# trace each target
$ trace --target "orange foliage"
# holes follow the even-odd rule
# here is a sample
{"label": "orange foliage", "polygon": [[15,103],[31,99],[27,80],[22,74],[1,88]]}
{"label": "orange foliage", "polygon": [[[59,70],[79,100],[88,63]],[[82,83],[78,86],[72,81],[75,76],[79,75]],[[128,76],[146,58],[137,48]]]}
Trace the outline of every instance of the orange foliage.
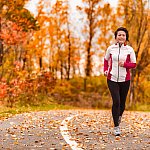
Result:
{"label": "orange foliage", "polygon": [[23,29],[15,23],[10,21],[2,20],[2,26],[0,36],[3,40],[3,43],[11,45],[24,44],[26,44],[26,40],[25,40],[27,36],[27,33],[21,30]]}
{"label": "orange foliage", "polygon": [[7,86],[5,80],[2,79],[1,83],[0,81],[0,90],[1,88],[0,93],[0,98],[4,98],[7,93]]}

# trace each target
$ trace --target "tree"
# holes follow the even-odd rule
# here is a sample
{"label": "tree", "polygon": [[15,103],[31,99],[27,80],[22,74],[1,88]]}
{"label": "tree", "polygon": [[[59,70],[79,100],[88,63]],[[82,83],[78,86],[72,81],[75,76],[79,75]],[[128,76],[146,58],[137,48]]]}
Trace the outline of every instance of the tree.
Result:
{"label": "tree", "polygon": [[110,44],[110,43],[112,39],[111,31],[113,27],[113,23],[116,18],[117,17],[114,17],[113,9],[111,7],[109,3],[107,3],[102,7],[101,16],[101,21],[100,19],[99,24],[100,32],[101,32],[99,37],[98,39],[98,43],[100,46],[100,48],[104,50],[105,52],[106,50]]}
{"label": "tree", "polygon": [[150,67],[150,42],[149,37],[150,39],[149,29],[150,31],[150,19],[148,15],[149,14],[149,10],[147,7],[148,4],[146,3],[149,1],[143,0],[121,0],[123,1],[119,1],[118,12],[121,19],[122,21],[123,19],[123,23],[122,25],[126,27],[129,31],[130,37],[130,43],[133,48],[134,48],[136,55],[137,62],[137,66],[135,70],[132,70],[131,86],[130,91],[130,107],[133,103],[135,104],[138,99],[138,96],[140,92],[139,89],[139,79],[142,74],[147,67]]}
{"label": "tree", "polygon": [[[3,55],[3,48],[2,39],[0,35],[0,66],[2,65]],[[0,18],[0,33],[1,35],[1,16]]]}
{"label": "tree", "polygon": [[[75,66],[75,58],[77,58],[77,54],[76,51],[78,46],[78,40],[75,36],[74,31],[73,33],[73,28],[71,20],[71,15],[70,10],[71,10],[69,0],[61,1],[58,0],[52,7],[51,11],[49,12],[48,13],[48,20],[49,25],[48,30],[50,47],[50,68],[57,73],[61,73],[60,74],[61,79],[65,78],[69,80],[72,75],[73,77],[73,69]],[[78,65],[77,59],[76,62]]]}
{"label": "tree", "polygon": [[[97,44],[103,44],[101,43],[108,45],[109,41],[109,38],[107,42],[106,39],[106,37],[109,32],[111,29],[111,24],[110,27],[107,23],[110,18],[109,16],[112,12],[112,11],[109,4],[105,4],[103,8],[103,1],[95,0],[82,0],[84,8],[78,7],[78,9],[82,14],[83,18],[84,26],[82,33],[85,39],[85,40],[84,44],[86,53],[87,53],[86,58],[86,62],[85,73],[87,77],[92,75],[92,68],[93,64],[92,58],[96,51],[96,49],[100,50],[100,46]],[[105,22],[107,25],[107,27],[105,26]]]}
{"label": "tree", "polygon": [[[112,31],[113,33],[116,28],[117,21],[116,16],[113,11],[113,10],[110,5],[111,4],[107,3],[102,7],[101,16],[101,18],[98,23],[99,25],[100,34],[98,38],[99,49],[103,50],[99,53],[99,57],[103,63],[104,57],[106,50],[112,41],[113,38],[114,40],[113,36]],[[103,67],[103,64],[101,63],[99,68]]]}
{"label": "tree", "polygon": [[[12,22],[14,22],[24,30],[22,31],[26,31],[26,32],[31,29],[35,30],[39,29],[39,25],[38,27],[37,22],[33,17],[28,10],[24,8],[24,6],[27,1],[25,0],[12,1],[0,0],[0,15],[1,13],[0,17],[0,34],[2,34],[1,32],[2,32],[1,28],[2,24],[1,25],[3,19],[4,20],[8,20]],[[4,53],[3,46],[4,48],[3,43],[3,39],[0,35],[0,65],[2,65],[3,57]]]}

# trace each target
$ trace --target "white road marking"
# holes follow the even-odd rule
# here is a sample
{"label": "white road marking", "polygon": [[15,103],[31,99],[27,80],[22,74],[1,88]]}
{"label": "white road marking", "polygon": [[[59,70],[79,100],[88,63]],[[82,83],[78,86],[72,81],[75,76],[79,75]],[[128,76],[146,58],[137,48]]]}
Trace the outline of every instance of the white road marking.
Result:
{"label": "white road marking", "polygon": [[70,146],[72,150],[82,150],[84,149],[78,147],[80,146],[74,141],[73,141],[68,129],[68,124],[70,120],[79,115],[73,115],[75,116],[71,116],[64,119],[61,124],[60,129],[62,135],[65,140]]}

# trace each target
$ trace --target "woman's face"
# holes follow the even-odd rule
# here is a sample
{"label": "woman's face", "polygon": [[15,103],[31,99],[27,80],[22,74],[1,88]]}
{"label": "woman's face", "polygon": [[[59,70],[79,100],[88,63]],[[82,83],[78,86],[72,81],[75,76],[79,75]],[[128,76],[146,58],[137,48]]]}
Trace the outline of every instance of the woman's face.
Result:
{"label": "woman's face", "polygon": [[118,31],[116,38],[116,41],[121,44],[125,43],[126,39],[126,33],[123,31]]}

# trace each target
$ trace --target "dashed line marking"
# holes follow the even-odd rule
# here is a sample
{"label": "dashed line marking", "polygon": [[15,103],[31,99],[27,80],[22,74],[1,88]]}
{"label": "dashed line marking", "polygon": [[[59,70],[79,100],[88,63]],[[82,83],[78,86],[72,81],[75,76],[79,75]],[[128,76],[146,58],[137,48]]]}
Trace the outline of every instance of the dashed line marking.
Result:
{"label": "dashed line marking", "polygon": [[71,116],[64,119],[61,124],[60,129],[62,135],[65,141],[68,143],[72,150],[82,150],[84,149],[80,148],[78,144],[73,140],[72,139],[71,135],[70,134],[68,129],[68,125],[69,121],[75,117],[79,116],[77,115],[73,115],[75,116]]}

